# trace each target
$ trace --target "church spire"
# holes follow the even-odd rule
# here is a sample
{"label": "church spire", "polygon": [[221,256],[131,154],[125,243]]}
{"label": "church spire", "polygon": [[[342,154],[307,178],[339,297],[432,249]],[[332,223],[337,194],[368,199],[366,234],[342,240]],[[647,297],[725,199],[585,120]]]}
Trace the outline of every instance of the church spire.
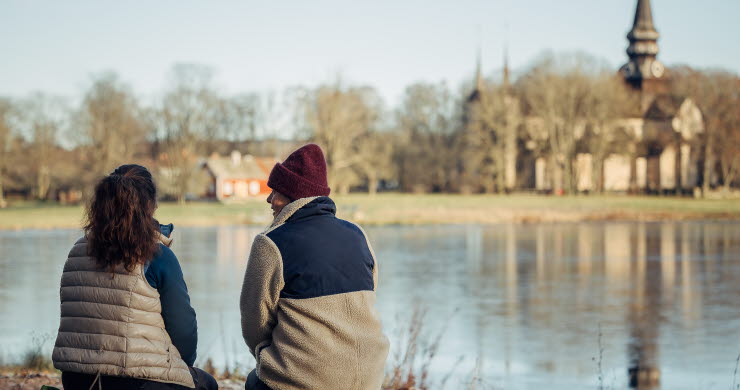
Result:
{"label": "church spire", "polygon": [[652,32],[656,34],[656,40],[657,38],[657,32],[654,27],[650,2],[649,0],[638,0],[633,26],[633,30],[629,33],[632,34],[636,31],[647,32]]}
{"label": "church spire", "polygon": [[627,49],[628,56],[632,59],[643,57],[650,57],[654,59],[658,53],[657,39],[659,38],[659,34],[655,28],[653,22],[650,0],[638,0],[632,30],[627,34],[627,38],[630,44]]}
{"label": "church spire", "polygon": [[484,85],[482,74],[481,65],[481,50],[479,45],[477,50],[476,67],[476,71],[474,83],[473,88],[470,94],[467,99],[467,103],[477,102],[480,98]]}
{"label": "church spire", "polygon": [[503,84],[507,89],[510,85],[509,57],[508,47],[509,29],[509,25],[507,20],[504,26],[505,29],[504,34],[503,57],[504,64],[503,65]]}
{"label": "church spire", "polygon": [[510,72],[509,67],[508,48],[508,44],[506,41],[504,44],[503,62],[504,60],[503,69],[503,84],[506,88],[510,86]]}
{"label": "church spire", "polygon": [[479,91],[483,90],[483,81],[481,71],[481,52],[480,45],[477,50],[476,69],[475,89]]}
{"label": "church spire", "polygon": [[646,83],[652,85],[648,88],[657,91],[664,88],[665,70],[663,64],[657,59],[658,51],[657,41],[660,36],[654,25],[650,0],[637,0],[633,25],[627,36],[629,43],[626,52],[630,60],[620,69],[626,81],[636,89],[646,92]]}

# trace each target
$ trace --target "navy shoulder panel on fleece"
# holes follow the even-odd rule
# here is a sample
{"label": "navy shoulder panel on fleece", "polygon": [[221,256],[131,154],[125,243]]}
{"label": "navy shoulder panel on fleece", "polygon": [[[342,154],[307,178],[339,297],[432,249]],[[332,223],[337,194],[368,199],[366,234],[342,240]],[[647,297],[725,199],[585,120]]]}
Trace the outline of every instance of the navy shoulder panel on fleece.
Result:
{"label": "navy shoulder panel on fleece", "polygon": [[291,218],[284,224],[267,234],[280,250],[283,262],[284,287],[281,293],[281,298],[303,299],[359,291],[374,290],[372,273],[374,261],[363,233],[358,227],[346,221],[336,218],[333,213],[326,212],[326,207],[316,207],[315,202],[320,205],[327,201],[333,203],[329,198],[320,198],[303,208],[299,218]]}

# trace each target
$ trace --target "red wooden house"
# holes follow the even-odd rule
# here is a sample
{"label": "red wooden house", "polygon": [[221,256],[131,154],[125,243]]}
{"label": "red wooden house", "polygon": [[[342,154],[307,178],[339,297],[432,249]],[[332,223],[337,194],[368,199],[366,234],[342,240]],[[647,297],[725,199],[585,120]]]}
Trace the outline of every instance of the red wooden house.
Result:
{"label": "red wooden house", "polygon": [[229,157],[213,155],[203,163],[202,167],[207,177],[208,187],[204,197],[223,201],[233,201],[246,200],[258,197],[266,197],[271,191],[267,186],[267,181],[270,172],[277,160],[272,158],[255,157],[250,155],[242,155],[237,151],[233,151]]}

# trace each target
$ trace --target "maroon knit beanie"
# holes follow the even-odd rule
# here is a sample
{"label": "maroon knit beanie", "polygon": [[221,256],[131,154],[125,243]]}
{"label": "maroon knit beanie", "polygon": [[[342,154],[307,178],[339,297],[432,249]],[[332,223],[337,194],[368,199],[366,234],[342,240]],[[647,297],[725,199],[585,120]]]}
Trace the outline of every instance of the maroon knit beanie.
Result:
{"label": "maroon knit beanie", "polygon": [[319,196],[327,196],[331,193],[327,181],[327,171],[325,159],[321,148],[315,144],[307,144],[290,154],[284,162],[275,164],[270,174],[267,184],[270,188],[288,197],[293,201],[300,198]]}

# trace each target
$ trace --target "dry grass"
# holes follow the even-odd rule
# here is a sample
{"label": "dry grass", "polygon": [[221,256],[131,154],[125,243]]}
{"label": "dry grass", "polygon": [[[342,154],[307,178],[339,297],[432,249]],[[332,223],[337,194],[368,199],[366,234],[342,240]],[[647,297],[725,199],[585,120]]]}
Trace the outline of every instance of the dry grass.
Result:
{"label": "dry grass", "polygon": [[[740,220],[740,202],[732,199],[699,199],[668,197],[624,196],[611,195],[599,196],[543,196],[523,194],[507,195],[422,195],[386,193],[373,196],[358,194],[336,197],[339,217],[370,225],[405,224],[456,224],[473,223],[486,224],[506,222],[524,223],[533,222],[561,222],[625,220],[660,221],[668,220],[719,219]],[[240,204],[192,203],[183,205],[168,203],[161,203],[156,215],[161,221],[171,222],[178,226],[201,226],[250,224],[266,226],[271,218],[269,207],[261,198]],[[62,206],[45,203],[19,203],[5,209],[0,209],[0,229],[25,229],[80,228],[82,219],[82,208],[78,206]]]}
{"label": "dry grass", "polygon": [[[431,375],[431,365],[438,353],[440,345],[447,328],[446,324],[431,336],[424,327],[427,310],[417,305],[412,312],[407,326],[399,331],[395,338],[397,344],[387,366],[382,390],[444,390],[463,359],[462,355],[443,377]],[[27,390],[38,389],[43,385],[53,386],[61,389],[61,380],[59,372],[53,368],[50,358],[41,352],[49,338],[33,335],[33,348],[25,354],[21,364],[7,366],[5,361],[0,361],[0,389]],[[204,363],[198,365],[216,378],[221,389],[232,390],[242,389],[248,372],[242,372],[239,367],[218,369],[214,366],[212,359],[208,358]],[[483,390],[495,388],[482,375],[482,360],[479,356],[473,369],[461,383],[451,384],[453,390]],[[598,381],[597,388],[604,389],[602,361],[603,356],[602,333],[599,329],[599,354],[597,363]],[[735,362],[731,389],[740,390],[740,386],[737,382],[737,376],[740,365],[740,353]]]}
{"label": "dry grass", "polygon": [[[424,327],[427,310],[417,305],[412,312],[407,327],[400,330],[396,338],[398,344],[394,348],[395,352],[390,359],[383,385],[382,390],[438,390],[445,389],[454,372],[463,361],[464,357],[459,357],[444,376],[431,375],[431,366],[439,351],[439,347],[448,327],[446,323],[436,334],[430,335]],[[459,384],[453,387],[456,390],[473,390],[494,388],[489,386],[481,375],[481,361],[480,356],[476,361],[476,366],[464,384]]]}
{"label": "dry grass", "polygon": [[[396,344],[394,353],[389,360],[382,390],[438,390],[445,389],[455,370],[465,358],[461,355],[444,376],[430,375],[432,362],[438,355],[439,348],[447,329],[447,324],[443,325],[436,333],[430,334],[425,327],[427,310],[419,306],[415,306],[408,320],[398,322],[407,322],[407,326],[401,329],[395,336]],[[32,347],[23,356],[19,364],[8,365],[4,359],[0,360],[0,389],[37,389],[43,384],[61,388],[59,373],[53,366],[50,357],[42,351],[51,339],[51,335],[33,335],[32,337]],[[195,364],[218,379],[220,389],[242,389],[249,371],[235,364],[231,369],[228,364],[222,369],[218,369],[210,357]],[[482,374],[482,359],[478,357],[474,368],[463,382],[451,388],[455,389],[476,390],[493,389]],[[603,388],[601,362],[601,355],[603,351],[601,344],[601,333],[599,333],[599,358],[598,362],[599,388]],[[740,354],[738,356],[733,377],[733,389],[740,389],[740,384],[736,388],[734,384],[740,362]]]}
{"label": "dry grass", "polygon": [[39,390],[44,385],[62,389],[61,388],[61,379],[59,373],[46,373],[14,371],[15,372],[0,372],[0,389],[17,390]]}
{"label": "dry grass", "polygon": [[366,195],[353,195],[337,198],[340,214],[364,224],[390,224],[479,223],[483,224],[509,222],[521,223],[534,222],[570,222],[604,220],[675,220],[698,219],[740,219],[740,202],[729,200],[710,200],[686,198],[606,195],[608,196],[545,196],[522,194],[508,195],[433,195],[383,194],[374,198]]}
{"label": "dry grass", "polygon": [[31,347],[23,356],[19,368],[28,372],[41,373],[49,373],[55,371],[51,358],[45,351],[45,346],[52,341],[52,335],[48,334],[38,334],[34,333],[31,337]]}

